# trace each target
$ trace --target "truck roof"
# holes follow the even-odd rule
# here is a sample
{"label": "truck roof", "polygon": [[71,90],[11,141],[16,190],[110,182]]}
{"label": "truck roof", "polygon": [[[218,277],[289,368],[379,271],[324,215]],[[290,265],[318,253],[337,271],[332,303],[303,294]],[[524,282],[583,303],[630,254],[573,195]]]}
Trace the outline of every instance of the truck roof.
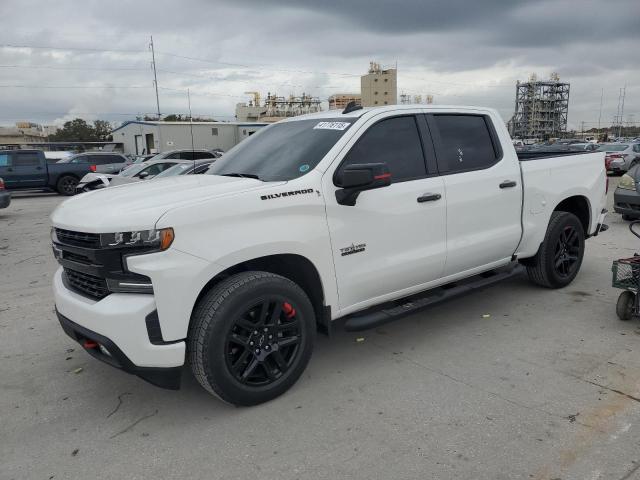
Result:
{"label": "truck roof", "polygon": [[417,108],[429,110],[450,110],[454,111],[475,110],[479,109],[488,111],[493,109],[486,107],[453,105],[413,104],[403,105],[391,105],[371,107],[366,107],[343,114],[341,110],[337,109],[324,111],[286,118],[282,121],[293,121],[309,119],[346,118],[359,118],[367,113],[375,111],[380,113],[390,111],[412,110]]}

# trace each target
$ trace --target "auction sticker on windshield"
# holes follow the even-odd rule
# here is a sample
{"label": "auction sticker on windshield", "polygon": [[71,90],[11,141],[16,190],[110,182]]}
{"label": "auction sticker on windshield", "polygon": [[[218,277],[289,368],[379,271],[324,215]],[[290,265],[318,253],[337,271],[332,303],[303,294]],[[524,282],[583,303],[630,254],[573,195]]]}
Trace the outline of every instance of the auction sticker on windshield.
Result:
{"label": "auction sticker on windshield", "polygon": [[348,126],[349,128],[350,123],[346,122],[320,122],[315,126],[312,128],[317,129],[340,130],[345,130]]}

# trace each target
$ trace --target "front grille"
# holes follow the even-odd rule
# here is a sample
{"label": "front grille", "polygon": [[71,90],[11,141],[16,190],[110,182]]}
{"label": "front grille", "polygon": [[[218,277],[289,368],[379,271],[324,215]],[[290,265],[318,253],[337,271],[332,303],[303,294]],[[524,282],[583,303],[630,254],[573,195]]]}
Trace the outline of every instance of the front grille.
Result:
{"label": "front grille", "polygon": [[65,267],[64,272],[69,288],[92,298],[99,299],[106,297],[110,293],[105,279],[91,275],[66,268]]}
{"label": "front grille", "polygon": [[55,228],[56,235],[60,243],[76,246],[91,248],[100,248],[100,234],[78,232]]}

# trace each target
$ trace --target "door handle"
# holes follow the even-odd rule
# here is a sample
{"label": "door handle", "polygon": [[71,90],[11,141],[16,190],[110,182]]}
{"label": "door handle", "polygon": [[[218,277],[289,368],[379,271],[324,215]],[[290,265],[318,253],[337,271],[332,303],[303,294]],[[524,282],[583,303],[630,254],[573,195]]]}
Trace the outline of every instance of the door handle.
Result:
{"label": "door handle", "polygon": [[503,182],[498,186],[502,189],[507,188],[511,188],[516,186],[518,182],[514,181],[508,180]]}
{"label": "door handle", "polygon": [[37,168],[36,166],[36,170],[42,170],[42,167],[38,166]]}
{"label": "door handle", "polygon": [[9,172],[13,172],[13,169],[11,168],[7,168],[7,170],[5,171]]}
{"label": "door handle", "polygon": [[440,199],[441,199],[441,194],[439,194],[427,193],[417,198],[417,203],[422,203],[432,201],[436,201]]}

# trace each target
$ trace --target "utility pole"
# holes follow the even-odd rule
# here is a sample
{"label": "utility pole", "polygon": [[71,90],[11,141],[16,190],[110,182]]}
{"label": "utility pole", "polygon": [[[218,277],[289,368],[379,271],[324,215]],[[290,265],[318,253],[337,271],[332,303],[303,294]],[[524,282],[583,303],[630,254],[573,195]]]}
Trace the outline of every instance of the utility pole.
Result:
{"label": "utility pole", "polygon": [[603,98],[604,88],[602,88],[601,91],[600,105],[598,121],[598,135],[600,135],[601,122],[602,110],[603,102]]}
{"label": "utility pole", "polygon": [[154,84],[156,97],[157,109],[158,120],[160,120],[161,115],[159,103],[159,98],[158,87],[156,67],[154,47],[153,38],[151,35],[150,40],[150,48],[152,55],[152,65],[154,77]]}

